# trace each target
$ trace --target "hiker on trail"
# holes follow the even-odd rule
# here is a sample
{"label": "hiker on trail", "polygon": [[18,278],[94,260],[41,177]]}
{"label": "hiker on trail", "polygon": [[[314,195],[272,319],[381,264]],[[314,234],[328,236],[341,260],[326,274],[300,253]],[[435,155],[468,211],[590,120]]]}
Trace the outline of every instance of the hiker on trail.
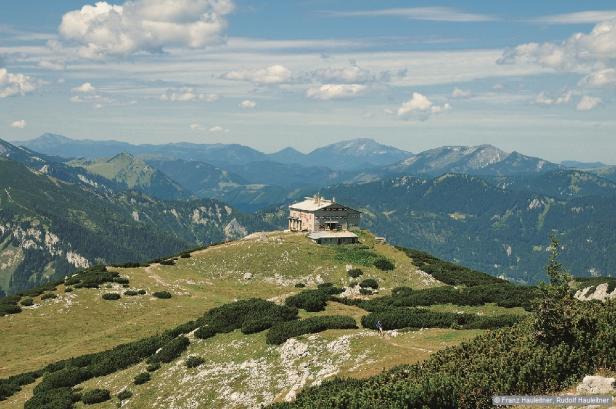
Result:
{"label": "hiker on trail", "polygon": [[381,321],[379,321],[381,320],[377,321],[376,326],[379,331],[379,332],[382,336],[383,332],[383,326]]}

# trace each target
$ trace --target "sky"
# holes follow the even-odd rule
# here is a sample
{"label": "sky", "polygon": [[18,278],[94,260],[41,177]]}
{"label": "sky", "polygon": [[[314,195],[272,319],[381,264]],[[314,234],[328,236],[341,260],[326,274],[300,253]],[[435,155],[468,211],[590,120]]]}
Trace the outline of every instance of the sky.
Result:
{"label": "sky", "polygon": [[570,159],[616,163],[616,4],[612,1],[418,1],[300,0],[296,1],[200,0],[118,0],[107,2],[67,0],[4,1],[0,18],[0,138],[14,141],[27,140],[49,131],[78,139],[112,139],[138,143],[194,142],[199,143],[241,143],[269,153],[288,146],[307,152],[322,145],[363,136],[414,152],[445,145],[476,145],[486,143],[555,161]]}

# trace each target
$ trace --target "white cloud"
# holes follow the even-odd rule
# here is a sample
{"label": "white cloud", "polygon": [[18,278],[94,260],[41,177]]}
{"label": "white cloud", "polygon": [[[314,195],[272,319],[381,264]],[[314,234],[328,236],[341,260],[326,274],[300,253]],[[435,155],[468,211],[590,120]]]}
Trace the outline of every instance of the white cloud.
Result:
{"label": "white cloud", "polygon": [[89,82],[85,82],[79,86],[72,89],[72,92],[78,93],[91,94],[96,92],[96,88]]}
{"label": "white cloud", "polygon": [[455,88],[454,88],[451,94],[451,97],[454,98],[468,98],[472,96],[473,95],[471,91],[469,90],[464,90],[457,87]]}
{"label": "white cloud", "polygon": [[397,8],[353,11],[329,11],[325,14],[336,17],[402,17],[414,20],[436,21],[455,22],[473,22],[492,21],[497,20],[495,17],[486,15],[465,12],[449,7],[412,7],[410,8]]}
{"label": "white cloud", "polygon": [[586,71],[605,68],[616,60],[616,18],[596,24],[589,34],[577,33],[560,43],[527,43],[505,51],[499,62],[505,64],[510,63],[532,63],[559,70],[572,71]]}
{"label": "white cloud", "polygon": [[22,129],[26,127],[27,125],[27,121],[22,119],[20,120],[18,120],[11,123],[10,126],[13,128]]}
{"label": "white cloud", "polygon": [[229,131],[229,129],[224,128],[220,126],[214,126],[210,128],[209,127],[208,132],[215,133],[228,133]]}
{"label": "white cloud", "polygon": [[160,96],[160,100],[164,101],[177,102],[185,102],[198,101],[200,100],[208,102],[212,102],[217,101],[220,97],[216,94],[201,93],[197,92],[192,88],[183,88],[176,90],[168,89]]}
{"label": "white cloud", "polygon": [[245,109],[251,109],[255,108],[257,104],[255,101],[251,100],[244,100],[238,105],[242,108]]}
{"label": "white cloud", "polygon": [[264,85],[279,84],[287,82],[291,79],[291,71],[283,65],[272,65],[265,68],[249,70],[237,70],[228,72],[223,75],[223,78],[230,80],[247,81],[260,85]]}
{"label": "white cloud", "polygon": [[65,65],[64,61],[58,60],[48,59],[44,59],[40,61],[39,61],[38,65],[40,68],[57,71],[60,71],[65,69]]}
{"label": "white cloud", "polygon": [[367,86],[359,84],[323,84],[323,85],[311,87],[307,89],[306,94],[307,98],[323,100],[350,98],[362,95],[367,90]]}
{"label": "white cloud", "polygon": [[323,68],[315,70],[311,73],[311,76],[318,81],[329,83],[351,83],[366,82],[374,80],[374,76],[368,70],[360,68],[356,64],[348,67],[328,68]]}
{"label": "white cloud", "polygon": [[597,87],[616,86],[616,69],[612,68],[608,68],[600,70],[591,73],[586,76],[580,81],[580,85],[585,86],[593,87]]}
{"label": "white cloud", "polygon": [[446,103],[442,105],[434,105],[429,99],[429,98],[422,94],[417,92],[413,92],[410,99],[402,104],[398,109],[397,112],[398,117],[403,118],[416,118],[421,120],[425,120],[432,114],[437,114],[451,109],[450,104]]}
{"label": "white cloud", "polygon": [[234,6],[231,0],[129,0],[120,5],[116,5],[101,1],[67,13],[63,16],[59,31],[63,38],[80,45],[80,56],[88,58],[99,58],[108,55],[127,55],[142,51],[149,52],[158,52],[167,47],[174,46],[190,48],[202,48],[219,42],[227,24],[224,16],[233,11]]}
{"label": "white cloud", "polygon": [[557,105],[566,104],[570,102],[572,97],[572,91],[566,91],[561,95],[557,97],[550,97],[545,94],[545,92],[540,92],[535,99],[535,103],[541,105]]}
{"label": "white cloud", "polygon": [[591,10],[587,11],[569,13],[554,15],[543,16],[527,20],[530,22],[548,24],[577,24],[596,23],[611,19],[616,18],[616,10]]}
{"label": "white cloud", "polygon": [[35,90],[39,86],[39,82],[28,76],[21,74],[14,74],[9,72],[4,68],[0,68],[0,98],[4,98],[19,95],[23,96],[24,95]]}
{"label": "white cloud", "polygon": [[191,125],[189,126],[191,130],[200,130],[202,129],[201,125],[200,125],[196,123],[191,123],[193,124],[189,124]]}
{"label": "white cloud", "polygon": [[601,98],[589,96],[582,96],[579,101],[576,107],[577,111],[588,111],[593,109],[599,105],[600,105],[602,101]]}

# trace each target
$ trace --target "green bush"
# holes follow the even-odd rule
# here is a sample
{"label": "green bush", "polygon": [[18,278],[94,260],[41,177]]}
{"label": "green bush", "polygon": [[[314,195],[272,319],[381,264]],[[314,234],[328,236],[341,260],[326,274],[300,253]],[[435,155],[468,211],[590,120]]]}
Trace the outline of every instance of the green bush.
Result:
{"label": "green bush", "polygon": [[223,305],[209,310],[202,319],[202,324],[207,324],[207,329],[197,331],[195,335],[199,337],[203,335],[210,335],[211,331],[218,333],[230,332],[243,327],[245,323],[252,323],[245,326],[246,330],[255,330],[254,322],[259,321],[263,323],[258,326],[268,325],[270,326],[276,322],[292,320],[297,318],[297,309],[289,306],[281,306],[274,303],[260,299],[249,299]]}
{"label": "green bush", "polygon": [[303,283],[296,283],[295,286],[297,288],[304,288],[307,286]]}
{"label": "green bush", "polygon": [[56,294],[52,293],[46,293],[41,296],[41,301],[47,300],[50,299],[56,299],[58,296]]}
{"label": "green bush", "polygon": [[129,284],[129,279],[124,277],[118,276],[119,277],[115,277],[113,280],[115,283],[122,284],[122,285]]}
{"label": "green bush", "polygon": [[169,299],[173,296],[167,291],[157,291],[159,292],[154,292],[152,295],[157,298],[162,299]]}
{"label": "green bush", "polygon": [[139,293],[137,294],[144,295],[148,292],[145,291],[147,290],[141,289],[137,291]]}
{"label": "green bush", "polygon": [[82,393],[81,397],[81,401],[85,404],[89,405],[103,402],[107,401],[111,399],[110,392],[105,389],[91,389],[93,390],[88,390]]}
{"label": "green bush", "polygon": [[348,275],[352,278],[356,278],[360,277],[363,273],[363,272],[361,269],[357,268],[353,268],[348,271]]}
{"label": "green bush", "polygon": [[299,293],[289,297],[285,301],[285,305],[297,308],[300,308],[310,312],[316,312],[324,310],[327,302],[331,297],[333,295],[342,293],[344,289],[337,288],[330,284],[331,285],[322,286],[315,290],[305,290]]}
{"label": "green bush", "polygon": [[313,317],[301,320],[282,322],[276,324],[267,332],[266,341],[269,344],[283,344],[287,339],[306,334],[320,332],[329,329],[348,329],[357,328],[355,320],[350,316],[323,316]]}
{"label": "green bush", "polygon": [[378,289],[379,287],[378,283],[375,279],[371,278],[369,278],[361,281],[359,285],[360,285],[361,288],[365,288]]}
{"label": "green bush", "polygon": [[73,291],[73,288],[71,287],[65,287],[64,291],[65,293],[69,293]]}
{"label": "green bush", "polygon": [[116,293],[104,293],[101,297],[105,300],[118,300],[121,298],[120,294]]}
{"label": "green bush", "polygon": [[373,293],[371,289],[369,288],[363,288],[363,287],[359,289],[359,293],[362,295],[372,295]]}
{"label": "green bush", "polygon": [[266,317],[264,318],[258,318],[249,320],[245,320],[242,324],[241,331],[244,334],[251,334],[260,332],[270,328],[273,324],[272,320]]}
{"label": "green bush", "polygon": [[128,290],[124,292],[125,297],[126,296],[135,296],[139,295],[139,292],[135,290]]}
{"label": "green bush", "polygon": [[398,288],[393,290],[391,295],[377,298],[372,300],[354,302],[360,307],[369,311],[378,311],[392,307],[408,307],[427,306],[439,304],[446,304],[478,306],[490,303],[494,303],[502,307],[522,307],[530,311],[533,302],[540,294],[537,287],[521,286],[506,283],[502,284],[481,285],[470,287],[457,288],[445,286],[416,290],[405,288]]}
{"label": "green bush", "polygon": [[166,344],[155,354],[147,360],[151,363],[157,362],[164,363],[168,363],[172,361],[181,355],[188,347],[190,343],[189,339],[184,336],[179,336]]}
{"label": "green bush", "polygon": [[121,401],[127,400],[131,398],[133,396],[132,392],[126,389],[117,394],[117,398]]}
{"label": "green bush", "polygon": [[146,367],[146,371],[149,372],[154,372],[161,368],[161,363],[159,362],[155,362],[150,364]]}
{"label": "green bush", "polygon": [[493,316],[479,316],[475,314],[463,314],[443,312],[436,312],[421,308],[390,308],[379,312],[373,312],[367,315],[362,318],[362,325],[366,328],[377,329],[377,321],[381,322],[385,330],[399,329],[404,328],[454,328],[477,329],[492,329],[506,326],[510,326],[521,320],[520,316],[508,314]]}
{"label": "green bush", "polygon": [[67,387],[55,389],[47,391],[44,393],[36,394],[24,404],[24,409],[73,409],[74,405],[73,391]]}
{"label": "green bush", "polygon": [[453,263],[441,260],[425,252],[398,247],[398,249],[404,252],[412,259],[414,264],[423,271],[431,275],[438,280],[446,284],[454,286],[463,285],[469,287],[482,285],[499,284],[507,283],[507,281],[499,278],[494,277],[488,274],[470,269]]}
{"label": "green bush", "polygon": [[150,381],[151,380],[151,376],[150,373],[146,372],[143,372],[134,377],[134,381],[133,381],[135,385],[139,385],[144,384]]}
{"label": "green bush", "polygon": [[207,339],[212,337],[216,335],[218,331],[214,328],[209,326],[204,326],[197,329],[194,334],[197,338],[202,339]]}
{"label": "green bush", "polygon": [[31,306],[34,304],[34,300],[31,298],[30,297],[26,297],[21,300],[20,303],[23,306]]}
{"label": "green bush", "polygon": [[166,266],[174,266],[175,264],[175,260],[171,259],[167,259],[169,260],[164,260],[160,261],[160,264]]}
{"label": "green bush", "polygon": [[20,391],[22,386],[34,383],[36,379],[40,377],[40,374],[37,370],[32,372],[24,373],[19,375],[15,375],[5,379],[0,379],[0,401],[4,400],[16,393]]}
{"label": "green bush", "polygon": [[388,259],[384,258],[379,258],[374,262],[374,266],[378,269],[384,271],[390,271],[395,269],[395,266],[393,262]]}
{"label": "green bush", "polygon": [[191,254],[188,252],[184,252],[186,253],[183,253],[179,256],[182,258],[191,258]]}
{"label": "green bush", "polygon": [[206,361],[202,358],[197,356],[190,356],[186,359],[185,364],[187,368],[194,368],[200,366]]}

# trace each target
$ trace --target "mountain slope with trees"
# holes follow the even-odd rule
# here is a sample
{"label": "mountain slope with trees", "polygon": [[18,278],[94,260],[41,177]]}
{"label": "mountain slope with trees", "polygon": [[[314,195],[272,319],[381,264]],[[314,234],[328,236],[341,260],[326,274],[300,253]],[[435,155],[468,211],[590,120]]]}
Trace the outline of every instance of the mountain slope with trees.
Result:
{"label": "mountain slope with trees", "polygon": [[104,192],[86,183],[69,183],[31,169],[17,162],[0,157],[0,262],[2,266],[0,285],[5,293],[34,286],[51,279],[63,276],[78,268],[100,263],[120,263],[130,261],[142,261],[196,246],[242,236],[251,231],[268,227],[256,217],[245,215],[220,202],[208,199],[176,202],[160,201],[133,191],[120,193]]}

